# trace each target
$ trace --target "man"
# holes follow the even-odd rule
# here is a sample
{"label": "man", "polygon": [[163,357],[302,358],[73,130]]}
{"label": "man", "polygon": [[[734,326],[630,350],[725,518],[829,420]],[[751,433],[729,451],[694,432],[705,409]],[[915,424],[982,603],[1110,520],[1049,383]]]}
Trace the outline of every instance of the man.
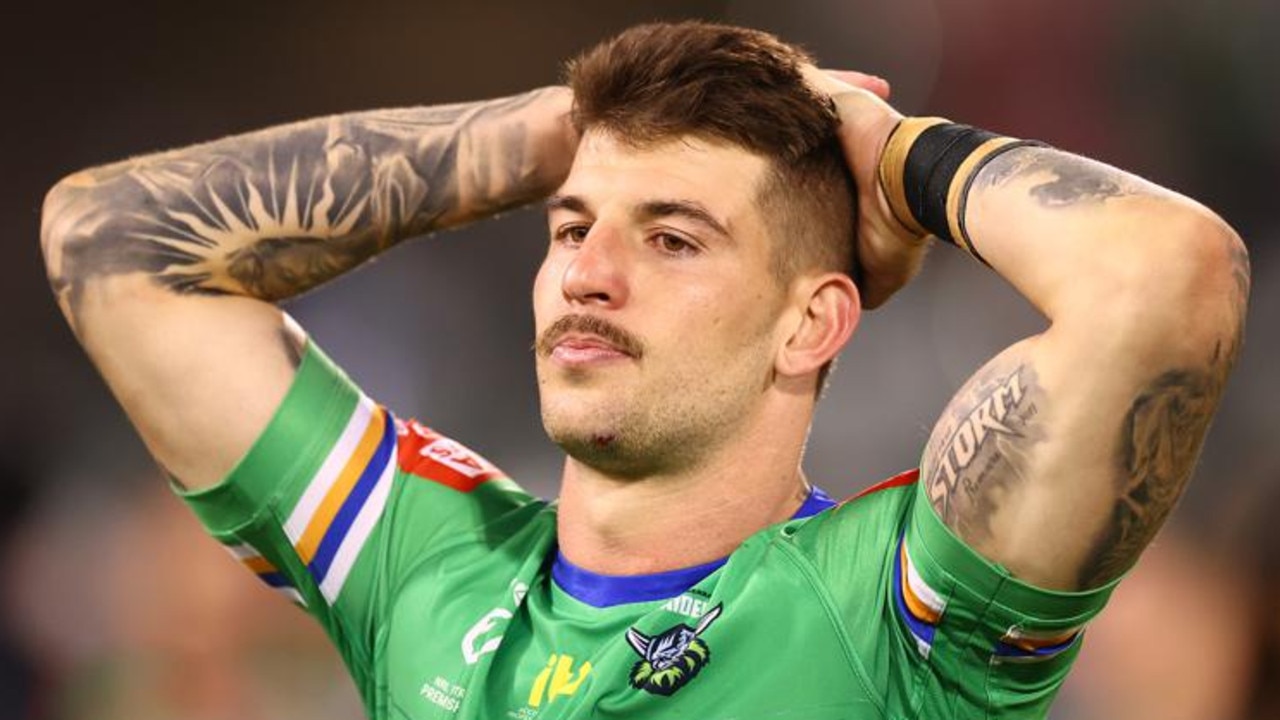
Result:
{"label": "man", "polygon": [[[1081,643],[1082,630],[1165,518],[1185,485],[1239,345],[1249,274],[1241,240],[1208,209],[1136,177],[1070,154],[935,119],[904,118],[883,101],[884,82],[854,73],[821,74],[797,50],[755,31],[692,23],[635,27],[577,59],[563,88],[470,105],[352,114],[299,123],[89,170],[63,180],[47,198],[42,241],[59,305],[154,454],[208,530],[250,569],[318,617],[343,654],[373,718],[715,717],[719,718],[1042,717]],[[538,502],[465,446],[369,401],[274,304],[350,269],[404,238],[466,222],[545,196],[552,239],[533,291],[543,425],[567,455],[558,503]],[[866,308],[881,304],[916,273],[931,233],[964,248],[1014,285],[1051,320],[1048,329],[997,354],[953,398],[931,436],[920,473],[909,472],[837,507],[798,468],[823,377]]]}

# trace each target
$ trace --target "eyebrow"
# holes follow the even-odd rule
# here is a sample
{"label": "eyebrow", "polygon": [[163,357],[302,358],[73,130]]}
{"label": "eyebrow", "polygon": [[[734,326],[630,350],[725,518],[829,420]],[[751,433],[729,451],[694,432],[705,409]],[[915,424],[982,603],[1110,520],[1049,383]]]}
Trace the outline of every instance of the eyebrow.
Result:
{"label": "eyebrow", "polygon": [[[681,217],[700,224],[727,239],[732,240],[732,236],[721,222],[701,204],[695,201],[680,199],[662,199],[642,202],[633,213],[642,220],[665,217]],[[589,214],[587,203],[580,197],[573,195],[554,195],[546,200],[547,211],[560,210]]]}

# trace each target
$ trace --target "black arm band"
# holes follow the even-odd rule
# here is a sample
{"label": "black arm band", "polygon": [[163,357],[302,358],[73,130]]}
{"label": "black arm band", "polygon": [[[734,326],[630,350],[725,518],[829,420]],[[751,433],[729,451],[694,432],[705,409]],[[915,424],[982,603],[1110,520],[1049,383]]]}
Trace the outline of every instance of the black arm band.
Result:
{"label": "black arm band", "polygon": [[950,188],[957,172],[965,160],[983,143],[1002,136],[963,124],[941,123],[928,128],[921,133],[910,149],[905,162],[903,183],[907,202],[915,219],[932,234],[953,244],[957,243],[951,232],[947,211],[947,202]]}

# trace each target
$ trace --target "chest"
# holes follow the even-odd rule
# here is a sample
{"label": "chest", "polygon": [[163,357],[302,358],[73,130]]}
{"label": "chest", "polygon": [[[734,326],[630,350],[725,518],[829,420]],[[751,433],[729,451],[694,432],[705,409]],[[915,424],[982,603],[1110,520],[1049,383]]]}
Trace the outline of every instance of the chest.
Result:
{"label": "chest", "polygon": [[727,566],[683,594],[667,600],[596,609],[577,603],[555,587],[540,563],[506,564],[490,553],[434,571],[427,568],[404,587],[395,600],[377,660],[386,718],[439,719],[683,718],[757,720],[801,717],[813,719],[879,717],[879,712],[854,673],[848,647],[831,619],[831,609],[790,564],[766,557]]}

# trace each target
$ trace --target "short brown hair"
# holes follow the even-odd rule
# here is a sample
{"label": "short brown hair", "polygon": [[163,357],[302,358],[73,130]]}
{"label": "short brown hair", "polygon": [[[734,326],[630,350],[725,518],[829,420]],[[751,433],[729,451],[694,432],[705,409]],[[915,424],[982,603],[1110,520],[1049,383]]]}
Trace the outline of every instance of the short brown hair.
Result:
{"label": "short brown hair", "polygon": [[695,21],[676,23],[654,23],[633,27],[583,53],[567,66],[567,80],[574,94],[573,122],[578,130],[603,129],[621,141],[638,147],[687,136],[730,143],[768,159],[774,170],[759,192],[761,208],[776,240],[772,249],[774,274],[785,283],[801,270],[836,270],[853,274],[855,205],[853,183],[836,137],[838,118],[833,104],[806,84],[800,67],[811,60],[805,52],[761,31]]}

